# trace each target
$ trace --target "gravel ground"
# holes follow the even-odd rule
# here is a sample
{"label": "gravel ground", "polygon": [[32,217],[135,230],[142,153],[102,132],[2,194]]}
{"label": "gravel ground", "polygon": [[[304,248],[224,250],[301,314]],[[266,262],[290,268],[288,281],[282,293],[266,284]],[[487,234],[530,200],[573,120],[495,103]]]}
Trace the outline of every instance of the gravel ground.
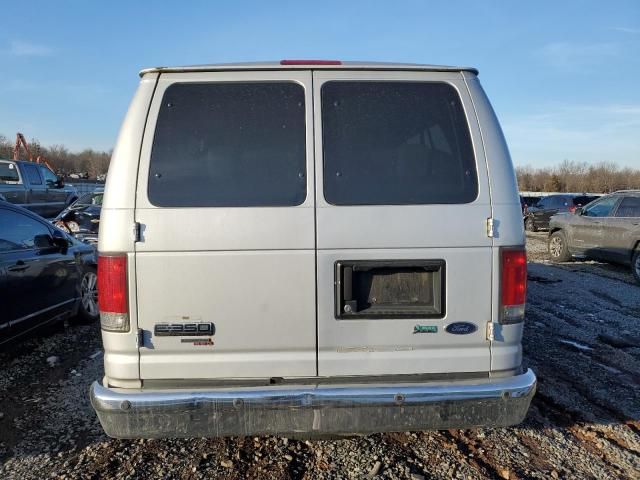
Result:
{"label": "gravel ground", "polygon": [[186,479],[209,478],[407,478],[411,479],[486,478],[516,479],[527,478],[640,478],[640,289],[627,269],[594,262],[572,262],[555,266],[546,261],[546,233],[528,235],[529,264],[529,290],[525,341],[525,364],[534,369],[539,379],[539,389],[525,422],[516,428],[459,430],[374,435],[341,440],[308,441],[271,437],[211,439],[118,441],[105,437],[87,399],[88,383],[102,376],[102,360],[98,326],[70,326],[21,343],[12,351],[0,354],[0,479],[84,478],[167,478]]}

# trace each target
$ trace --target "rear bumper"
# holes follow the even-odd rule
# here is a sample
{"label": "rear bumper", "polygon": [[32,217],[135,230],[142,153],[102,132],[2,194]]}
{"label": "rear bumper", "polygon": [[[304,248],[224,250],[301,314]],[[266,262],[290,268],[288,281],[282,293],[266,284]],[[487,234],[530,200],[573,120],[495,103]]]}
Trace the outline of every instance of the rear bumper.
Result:
{"label": "rear bumper", "polygon": [[520,423],[524,418],[536,388],[536,377],[530,369],[523,374],[505,378],[443,383],[353,385],[328,386],[324,385],[238,388],[223,388],[212,390],[173,390],[161,391],[109,389],[94,381],[90,390],[91,402],[105,431],[109,436],[119,438],[190,437],[272,434],[277,435],[341,435],[345,434],[495,426],[504,427]]}

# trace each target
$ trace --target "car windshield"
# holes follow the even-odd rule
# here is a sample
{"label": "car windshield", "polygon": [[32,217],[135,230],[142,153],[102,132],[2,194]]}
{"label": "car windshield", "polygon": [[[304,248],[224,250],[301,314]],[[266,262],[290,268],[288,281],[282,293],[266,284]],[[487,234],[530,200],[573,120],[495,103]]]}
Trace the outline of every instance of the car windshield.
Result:
{"label": "car windshield", "polygon": [[103,193],[89,193],[91,194],[86,194],[82,196],[76,201],[75,206],[102,205]]}

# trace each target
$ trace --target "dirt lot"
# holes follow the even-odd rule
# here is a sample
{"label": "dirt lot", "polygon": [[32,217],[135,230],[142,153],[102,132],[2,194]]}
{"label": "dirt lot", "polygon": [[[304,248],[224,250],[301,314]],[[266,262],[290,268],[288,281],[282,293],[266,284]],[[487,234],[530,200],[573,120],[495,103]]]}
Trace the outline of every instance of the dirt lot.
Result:
{"label": "dirt lot", "polygon": [[272,437],[254,438],[128,441],[114,441],[104,436],[86,397],[90,381],[101,377],[102,360],[98,326],[73,326],[22,343],[13,351],[0,354],[0,479],[78,478],[450,478],[640,478],[640,289],[627,269],[594,262],[576,261],[552,267],[546,260],[545,233],[529,235],[529,288],[525,342],[525,364],[536,371],[540,385],[526,421],[517,428],[387,434],[335,441],[302,441]]}

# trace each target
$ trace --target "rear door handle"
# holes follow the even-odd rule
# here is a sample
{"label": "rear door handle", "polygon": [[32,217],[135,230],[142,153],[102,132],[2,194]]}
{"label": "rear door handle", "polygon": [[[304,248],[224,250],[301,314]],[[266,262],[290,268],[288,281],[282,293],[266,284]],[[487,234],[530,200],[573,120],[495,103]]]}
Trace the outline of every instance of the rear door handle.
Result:
{"label": "rear door handle", "polygon": [[8,270],[12,272],[18,272],[23,271],[29,268],[29,266],[23,261],[22,260],[18,260],[14,266],[10,267],[8,267]]}

